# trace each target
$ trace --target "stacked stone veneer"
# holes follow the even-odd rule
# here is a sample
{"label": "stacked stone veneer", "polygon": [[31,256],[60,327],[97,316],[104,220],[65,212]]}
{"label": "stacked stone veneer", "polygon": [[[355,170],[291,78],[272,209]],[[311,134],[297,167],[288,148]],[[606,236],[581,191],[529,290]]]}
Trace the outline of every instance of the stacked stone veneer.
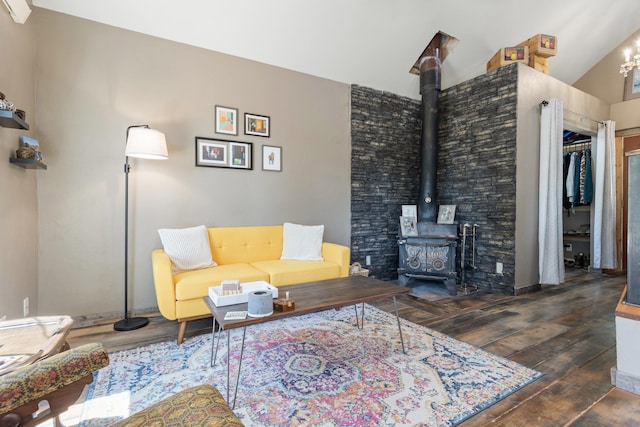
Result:
{"label": "stacked stone veneer", "polygon": [[[510,294],[514,293],[515,238],[517,68],[512,65],[441,91],[440,99],[437,203],[457,205],[456,222],[478,224],[475,270],[467,270],[466,283],[491,292]],[[397,238],[402,204],[417,204],[419,190],[421,101],[357,86],[352,86],[352,260],[364,264],[366,255],[371,255],[370,275],[386,280],[397,279],[398,255]],[[503,262],[503,275],[496,274],[496,262]]]}

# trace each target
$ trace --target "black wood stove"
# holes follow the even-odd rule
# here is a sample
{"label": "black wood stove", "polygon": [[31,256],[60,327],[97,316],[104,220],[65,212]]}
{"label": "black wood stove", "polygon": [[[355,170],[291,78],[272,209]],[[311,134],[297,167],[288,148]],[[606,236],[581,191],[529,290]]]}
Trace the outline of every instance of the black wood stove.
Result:
{"label": "black wood stove", "polygon": [[403,237],[398,238],[399,250],[398,282],[405,287],[412,278],[444,282],[450,295],[457,295],[456,251],[458,240],[458,224],[437,224],[436,186],[438,145],[438,116],[441,68],[441,51],[449,36],[439,32],[431,41],[419,59],[420,89],[422,100],[423,121],[420,152],[421,156],[420,187],[420,196],[418,206],[417,236]]}
{"label": "black wood stove", "polygon": [[457,295],[457,286],[456,257],[458,241],[457,232],[457,225],[442,224],[418,223],[419,235],[400,238],[398,242],[399,246],[399,259],[398,278],[399,284],[406,286],[412,278],[433,281],[443,281],[450,295]]}

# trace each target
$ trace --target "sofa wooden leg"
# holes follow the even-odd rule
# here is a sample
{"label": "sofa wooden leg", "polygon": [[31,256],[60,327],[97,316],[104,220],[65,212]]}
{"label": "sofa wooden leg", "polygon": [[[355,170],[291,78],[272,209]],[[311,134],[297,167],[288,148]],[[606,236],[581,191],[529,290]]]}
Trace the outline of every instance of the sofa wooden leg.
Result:
{"label": "sofa wooden leg", "polygon": [[184,320],[179,322],[179,330],[177,340],[177,344],[180,345],[183,343],[185,334],[186,332],[188,321]]}

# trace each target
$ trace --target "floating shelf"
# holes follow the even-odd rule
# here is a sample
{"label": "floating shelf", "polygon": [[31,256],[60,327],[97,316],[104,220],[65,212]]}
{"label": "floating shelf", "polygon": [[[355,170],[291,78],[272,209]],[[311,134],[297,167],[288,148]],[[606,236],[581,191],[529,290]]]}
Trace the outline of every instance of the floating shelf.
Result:
{"label": "floating shelf", "polygon": [[41,162],[34,159],[27,159],[10,157],[10,163],[14,164],[21,167],[28,169],[40,169],[47,170],[47,165]]}
{"label": "floating shelf", "polygon": [[0,110],[0,126],[8,128],[13,128],[20,129],[29,130],[29,125],[22,119],[13,112],[8,110]]}

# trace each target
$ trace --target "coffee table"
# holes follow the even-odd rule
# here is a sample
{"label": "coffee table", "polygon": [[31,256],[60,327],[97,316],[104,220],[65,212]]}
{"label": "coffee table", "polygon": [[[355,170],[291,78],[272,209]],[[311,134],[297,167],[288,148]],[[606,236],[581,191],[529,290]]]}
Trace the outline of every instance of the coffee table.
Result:
{"label": "coffee table", "polygon": [[[230,329],[243,328],[242,341],[232,407],[234,409],[238,388],[247,326],[263,323],[289,317],[355,305],[357,327],[361,330],[364,326],[364,303],[373,302],[392,297],[403,351],[406,354],[396,299],[398,295],[407,294],[411,292],[410,288],[400,286],[396,284],[362,276],[350,276],[350,277],[278,287],[279,299],[288,292],[291,299],[295,301],[295,310],[283,312],[274,311],[272,315],[264,317],[250,317],[240,320],[225,320],[225,315],[231,311],[247,311],[247,303],[217,307],[209,297],[205,295],[204,300],[213,316],[211,366],[214,366],[217,355],[217,351],[222,332],[227,330],[227,401],[229,404],[230,390]],[[361,315],[358,314],[357,304],[362,304]],[[219,327],[216,335],[216,323]]]}

